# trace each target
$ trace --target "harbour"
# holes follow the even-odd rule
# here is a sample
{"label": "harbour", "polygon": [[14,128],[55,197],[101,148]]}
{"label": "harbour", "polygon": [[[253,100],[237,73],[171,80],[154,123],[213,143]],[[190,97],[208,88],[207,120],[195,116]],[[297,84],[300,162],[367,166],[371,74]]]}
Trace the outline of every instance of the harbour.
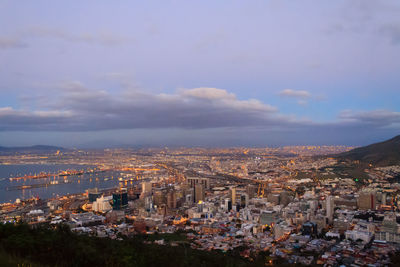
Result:
{"label": "harbour", "polygon": [[84,193],[87,189],[96,187],[101,189],[118,187],[120,183],[119,179],[121,176],[120,172],[109,169],[101,169],[91,165],[67,164],[16,164],[14,165],[0,165],[0,202],[14,202],[18,199],[28,199],[33,197],[37,197],[43,199],[52,198],[57,196],[81,193]]}

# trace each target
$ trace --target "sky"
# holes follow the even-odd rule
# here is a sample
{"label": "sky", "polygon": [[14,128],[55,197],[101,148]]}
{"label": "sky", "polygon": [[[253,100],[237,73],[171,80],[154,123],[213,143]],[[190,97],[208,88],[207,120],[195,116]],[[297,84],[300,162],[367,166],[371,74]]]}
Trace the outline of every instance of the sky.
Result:
{"label": "sky", "polygon": [[396,0],[310,1],[280,1],[276,0],[220,1],[211,0],[193,1],[164,0],[156,1],[93,1],[26,1],[0,0],[0,146],[21,146],[39,144],[73,147],[166,146],[219,146],[348,145],[364,145],[387,139],[400,134],[400,2]]}

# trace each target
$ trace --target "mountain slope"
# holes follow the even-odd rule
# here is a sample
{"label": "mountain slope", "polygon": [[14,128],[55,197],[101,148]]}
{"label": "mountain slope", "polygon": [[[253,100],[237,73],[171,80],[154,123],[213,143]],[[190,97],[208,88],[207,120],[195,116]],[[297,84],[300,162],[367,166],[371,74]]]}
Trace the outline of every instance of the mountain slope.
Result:
{"label": "mountain slope", "polygon": [[364,147],[357,148],[337,155],[336,157],[340,159],[354,160],[358,160],[366,163],[370,163],[376,166],[386,166],[400,164],[400,135],[386,141],[369,145]]}
{"label": "mountain slope", "polygon": [[49,153],[57,151],[58,150],[63,151],[67,150],[65,148],[53,146],[39,145],[34,145],[36,146],[20,147],[4,147],[0,146],[0,154],[4,154],[23,153]]}

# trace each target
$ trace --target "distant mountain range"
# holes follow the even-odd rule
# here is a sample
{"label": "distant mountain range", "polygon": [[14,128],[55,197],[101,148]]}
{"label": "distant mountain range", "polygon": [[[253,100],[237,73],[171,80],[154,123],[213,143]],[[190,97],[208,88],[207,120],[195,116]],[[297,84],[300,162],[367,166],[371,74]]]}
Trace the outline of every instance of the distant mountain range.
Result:
{"label": "distant mountain range", "polygon": [[365,163],[370,163],[376,166],[383,166],[396,165],[400,164],[400,135],[386,141],[369,145],[367,146],[361,147],[336,155],[337,158],[342,159],[353,160],[358,160]]}
{"label": "distant mountain range", "polygon": [[6,147],[0,146],[0,153],[3,154],[23,153],[48,153],[55,152],[59,150],[61,151],[65,151],[67,149],[60,147],[54,146],[38,145],[34,145],[36,146],[16,147]]}

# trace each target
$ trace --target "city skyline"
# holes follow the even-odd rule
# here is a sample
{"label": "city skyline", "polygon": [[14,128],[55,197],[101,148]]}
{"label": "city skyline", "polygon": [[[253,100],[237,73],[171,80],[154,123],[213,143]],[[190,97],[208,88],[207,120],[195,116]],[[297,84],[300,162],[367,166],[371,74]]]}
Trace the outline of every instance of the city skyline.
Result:
{"label": "city skyline", "polygon": [[0,29],[0,61],[4,63],[0,65],[0,146],[9,146],[42,144],[50,145],[94,147],[131,145],[168,146],[267,146],[294,145],[364,145],[388,139],[400,133],[400,99],[398,95],[400,60],[400,5],[395,1],[337,1],[333,3],[261,1],[220,3],[205,1],[194,3],[180,1],[140,2],[122,2],[118,4],[104,1],[86,2],[51,3],[47,1],[27,2],[23,5],[10,1],[0,1],[0,24],[7,26]]}

